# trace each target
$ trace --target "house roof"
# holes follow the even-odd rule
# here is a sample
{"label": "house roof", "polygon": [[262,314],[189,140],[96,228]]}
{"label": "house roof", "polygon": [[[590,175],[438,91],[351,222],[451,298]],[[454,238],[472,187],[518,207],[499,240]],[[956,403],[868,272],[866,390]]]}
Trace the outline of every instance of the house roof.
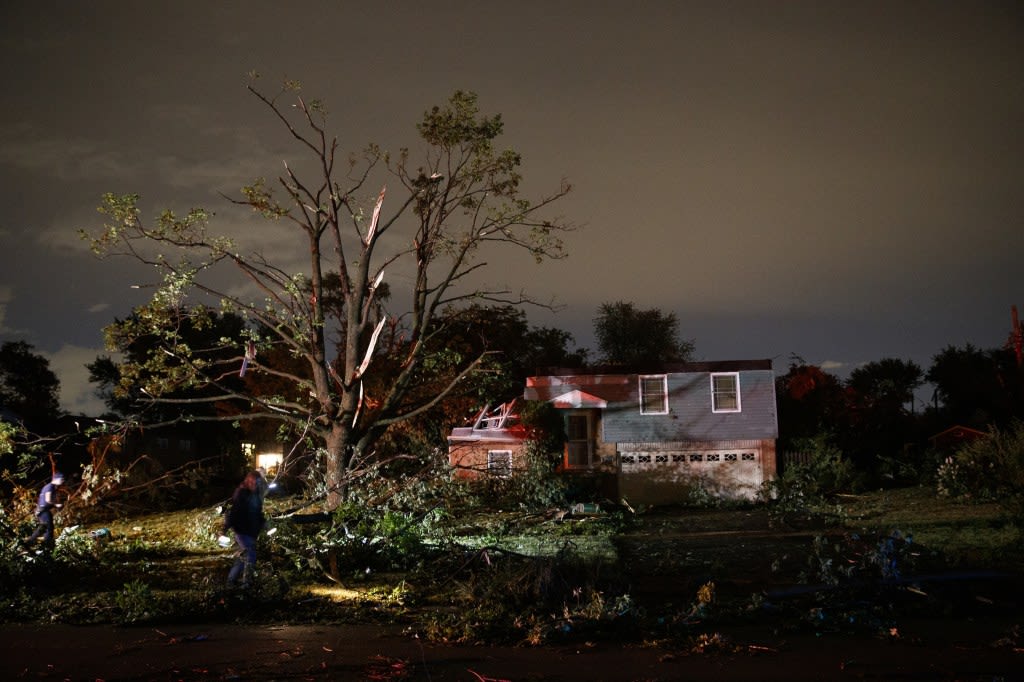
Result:
{"label": "house roof", "polygon": [[526,440],[528,434],[526,428],[519,424],[510,427],[500,428],[476,429],[472,427],[454,427],[448,437],[449,444],[458,443],[483,442],[506,443],[518,443]]}
{"label": "house roof", "polygon": [[[635,390],[636,377],[641,374],[682,374],[747,371],[754,370],[771,370],[771,360],[737,360],[663,364],[653,370],[649,368],[642,372],[632,371],[624,367],[595,367],[587,369],[553,369],[548,373],[527,378],[524,399],[555,402],[557,407],[607,407],[599,403],[628,401]],[[565,400],[565,405],[556,403]],[[574,401],[582,401],[578,406]]]}
{"label": "house roof", "polygon": [[475,416],[472,426],[453,428],[448,438],[450,444],[457,442],[463,443],[480,441],[487,442],[520,442],[526,439],[527,433],[525,426],[520,423],[518,414],[515,412],[516,399],[491,409],[489,405],[485,407]]}
{"label": "house roof", "polygon": [[961,425],[955,425],[947,429],[930,437],[929,440],[933,442],[961,440],[968,440],[987,437],[988,433],[969,427]]}
{"label": "house roof", "polygon": [[568,392],[550,399],[554,406],[558,408],[598,408],[603,409],[607,407],[607,401],[597,396],[577,389],[574,389]]}
{"label": "house roof", "polygon": [[[621,402],[629,399],[633,381],[629,375],[571,375],[569,376],[550,376],[528,377],[524,395],[527,400],[552,401],[562,400],[566,402],[565,407],[573,407],[572,402],[581,402],[580,407],[598,407],[598,402]],[[592,403],[587,405],[582,402]]]}
{"label": "house roof", "polygon": [[772,370],[772,361],[768,359],[755,359],[753,360],[730,360],[664,363],[643,366],[613,365],[597,365],[584,368],[568,368],[554,367],[540,368],[535,376],[573,376],[596,375],[632,375],[643,374],[721,372],[755,370]]}

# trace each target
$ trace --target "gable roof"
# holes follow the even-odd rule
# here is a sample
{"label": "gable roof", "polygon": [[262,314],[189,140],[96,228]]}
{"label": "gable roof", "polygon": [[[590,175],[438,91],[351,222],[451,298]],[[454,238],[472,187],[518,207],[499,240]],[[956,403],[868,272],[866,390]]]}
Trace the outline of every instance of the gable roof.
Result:
{"label": "gable roof", "polygon": [[[555,402],[564,400],[566,404],[556,404],[557,407],[606,407],[606,403],[627,401],[636,390],[635,381],[638,376],[648,374],[685,374],[771,370],[771,360],[731,360],[682,363],[671,363],[660,365],[655,369],[648,368],[641,372],[635,368],[602,366],[583,369],[551,369],[548,373],[527,378],[524,399]],[[576,405],[572,401],[583,401],[592,403]]]}
{"label": "gable roof", "polygon": [[607,401],[589,393],[574,388],[573,390],[553,398],[549,401],[557,408],[598,408],[603,409],[607,407]]}
{"label": "gable roof", "polygon": [[[553,401],[562,399],[567,402],[566,407],[570,407],[573,401],[588,401],[592,403],[622,402],[629,399],[633,382],[628,375],[581,375],[528,377],[523,397],[528,400]],[[596,403],[587,407],[599,407]]]}
{"label": "gable roof", "polygon": [[537,369],[536,376],[632,375],[643,374],[746,371],[750,370],[772,370],[772,361],[768,359],[754,359],[752,360],[728,360],[662,363],[641,366],[625,365],[597,365],[581,368],[547,367]]}
{"label": "gable roof", "polygon": [[987,438],[990,434],[984,431],[957,424],[928,438],[933,447],[944,447],[983,438]]}

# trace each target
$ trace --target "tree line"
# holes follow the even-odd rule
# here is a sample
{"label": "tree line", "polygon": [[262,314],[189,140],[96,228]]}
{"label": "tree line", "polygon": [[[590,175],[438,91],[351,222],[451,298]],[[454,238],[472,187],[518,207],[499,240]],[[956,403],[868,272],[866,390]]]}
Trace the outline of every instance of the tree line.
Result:
{"label": "tree line", "polygon": [[[838,449],[866,483],[882,484],[916,476],[923,467],[936,465],[928,458],[929,438],[956,424],[981,431],[1008,427],[1024,416],[1024,373],[1008,348],[981,349],[970,344],[947,347],[935,355],[927,372],[912,361],[886,358],[855,368],[845,380],[795,356],[776,382],[781,453],[829,445]],[[692,359],[694,341],[680,341],[676,315],[620,301],[601,305],[593,322],[598,352],[576,347],[572,334],[555,328],[531,326],[524,310],[511,306],[472,306],[445,310],[436,323],[444,329],[436,338],[448,367],[436,369],[436,387],[447,385],[458,372],[460,357],[482,358],[469,380],[459,382],[432,408],[386,430],[374,446],[377,458],[442,449],[449,431],[485,405],[509,401],[521,395],[527,375],[563,368],[580,369],[595,365],[636,369]],[[103,355],[88,365],[90,378],[108,408],[103,417],[108,423],[169,424],[187,420],[210,442],[223,442],[225,448],[236,448],[238,440],[292,441],[301,435],[267,420],[239,420],[228,403],[207,400],[208,389],[186,385],[163,393],[164,400],[154,401],[145,388],[152,374],[167,371],[149,366],[154,340],[145,335],[120,336],[117,332],[138,323],[138,310],[127,320],[117,320],[106,329],[121,359]],[[43,455],[67,441],[67,419],[58,408],[59,382],[44,357],[22,340],[0,346],[0,398],[8,430],[5,453],[13,454],[15,442],[23,446],[21,467],[25,473],[48,464]],[[217,339],[236,336],[245,324],[236,314],[224,313],[190,320],[177,331],[192,348],[211,347]],[[242,378],[237,373],[221,381],[260,400],[270,401],[282,389],[275,373],[257,373]],[[926,382],[933,387],[931,399],[921,404],[916,396]],[[262,360],[276,366],[290,362],[287,354]],[[5,458],[5,470],[17,469],[14,457]]]}

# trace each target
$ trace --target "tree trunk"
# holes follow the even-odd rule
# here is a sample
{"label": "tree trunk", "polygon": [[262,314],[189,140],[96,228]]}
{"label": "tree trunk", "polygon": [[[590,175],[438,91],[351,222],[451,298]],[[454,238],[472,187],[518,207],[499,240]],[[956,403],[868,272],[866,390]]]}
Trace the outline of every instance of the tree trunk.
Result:
{"label": "tree trunk", "polygon": [[325,459],[327,491],[327,507],[333,510],[345,501],[350,483],[349,478],[349,468],[352,460],[353,446],[351,442],[352,430],[336,421],[327,437],[325,445],[326,449]]}

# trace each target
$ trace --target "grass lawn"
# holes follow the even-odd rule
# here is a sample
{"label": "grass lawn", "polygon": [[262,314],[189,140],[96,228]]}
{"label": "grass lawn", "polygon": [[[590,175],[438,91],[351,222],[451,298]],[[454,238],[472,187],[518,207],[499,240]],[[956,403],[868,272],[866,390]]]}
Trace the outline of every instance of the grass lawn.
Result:
{"label": "grass lawn", "polygon": [[1024,567],[1024,538],[1020,527],[1008,519],[996,503],[966,504],[938,496],[929,488],[915,487],[882,491],[861,495],[843,495],[840,500],[846,515],[843,527],[856,531],[876,531],[897,530],[913,536],[916,543],[942,555],[950,566],[962,565],[1013,570]]}

